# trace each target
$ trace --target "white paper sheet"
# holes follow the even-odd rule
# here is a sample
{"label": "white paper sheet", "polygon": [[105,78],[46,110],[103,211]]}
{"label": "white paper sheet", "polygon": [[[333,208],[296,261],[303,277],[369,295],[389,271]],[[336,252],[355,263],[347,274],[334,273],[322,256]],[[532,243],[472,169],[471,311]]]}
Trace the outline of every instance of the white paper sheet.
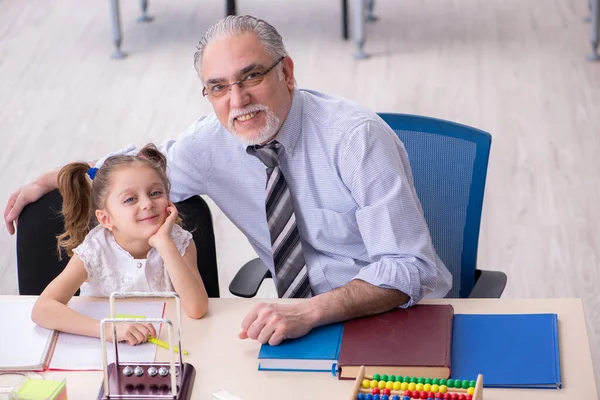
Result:
{"label": "white paper sheet", "polygon": [[[69,370],[102,370],[102,347],[100,339],[63,333],[61,331],[50,365],[50,369]],[[151,362],[155,360],[156,345],[149,343],[133,346],[123,343],[118,344],[119,363],[128,362]],[[123,303],[116,302],[116,314],[122,314],[143,316],[147,318],[162,318],[164,302],[149,302]],[[108,302],[73,302],[68,305],[78,312],[99,320],[109,317],[110,311]],[[114,345],[107,341],[107,363],[114,363]],[[160,328],[159,324],[153,324],[158,334]]]}

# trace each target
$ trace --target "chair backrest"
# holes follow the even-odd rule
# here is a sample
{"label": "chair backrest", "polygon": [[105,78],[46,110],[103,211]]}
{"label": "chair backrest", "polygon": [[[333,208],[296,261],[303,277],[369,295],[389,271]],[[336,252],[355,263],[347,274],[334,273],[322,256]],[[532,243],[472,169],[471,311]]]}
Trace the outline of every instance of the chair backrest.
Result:
{"label": "chair backrest", "polygon": [[467,297],[474,286],[479,233],[488,161],[491,143],[491,134],[471,127],[452,122],[428,117],[400,114],[380,113],[379,115],[396,133],[405,146],[411,165],[415,187],[423,208],[425,218],[428,224],[435,249],[453,276],[453,286],[447,297]]}
{"label": "chair backrest", "polygon": [[[62,216],[60,212],[62,205],[62,198],[58,190],[54,190],[37,201],[26,206],[19,217],[17,232],[17,265],[19,294],[24,295],[39,295],[45,288],[65,267],[69,258],[65,255],[62,260],[58,259],[56,248],[56,236],[62,232],[64,228]],[[205,201],[199,196],[194,196],[175,205],[182,216],[183,222],[183,227],[191,231],[197,250],[197,258],[198,268],[204,282],[209,297],[220,297],[215,244],[211,212]]]}

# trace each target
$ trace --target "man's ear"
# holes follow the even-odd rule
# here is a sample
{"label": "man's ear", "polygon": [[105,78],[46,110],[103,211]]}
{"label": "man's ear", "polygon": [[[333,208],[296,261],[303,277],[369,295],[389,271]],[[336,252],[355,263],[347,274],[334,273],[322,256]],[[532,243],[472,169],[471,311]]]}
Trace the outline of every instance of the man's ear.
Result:
{"label": "man's ear", "polygon": [[294,89],[295,85],[294,72],[294,64],[292,59],[288,56],[282,60],[283,66],[283,74],[286,85],[290,91]]}
{"label": "man's ear", "polygon": [[102,226],[112,232],[113,226],[110,216],[106,210],[102,209],[99,209],[94,212],[98,221]]}

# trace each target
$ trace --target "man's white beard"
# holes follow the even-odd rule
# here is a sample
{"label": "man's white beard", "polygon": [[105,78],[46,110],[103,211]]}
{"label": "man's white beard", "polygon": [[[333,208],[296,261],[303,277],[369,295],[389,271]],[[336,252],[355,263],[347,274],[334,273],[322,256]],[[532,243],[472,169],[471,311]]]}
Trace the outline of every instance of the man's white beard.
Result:
{"label": "man's white beard", "polygon": [[[242,109],[235,109],[230,111],[228,130],[239,140],[246,145],[252,145],[261,144],[274,137],[280,126],[280,120],[269,108],[261,104],[257,104],[255,105],[251,105]],[[266,123],[264,127],[256,132],[251,134],[241,134],[236,131],[234,125],[234,121],[236,117],[253,112],[259,112],[264,111],[266,118]]]}

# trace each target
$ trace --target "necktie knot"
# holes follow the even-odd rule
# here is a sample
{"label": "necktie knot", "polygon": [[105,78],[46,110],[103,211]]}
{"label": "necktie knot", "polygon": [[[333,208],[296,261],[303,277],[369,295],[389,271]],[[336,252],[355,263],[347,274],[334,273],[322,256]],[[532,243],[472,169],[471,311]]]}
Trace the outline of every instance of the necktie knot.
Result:
{"label": "necktie knot", "polygon": [[279,164],[278,156],[279,150],[282,146],[279,142],[273,141],[264,145],[258,145],[250,147],[250,152],[254,154],[267,168],[273,168]]}

